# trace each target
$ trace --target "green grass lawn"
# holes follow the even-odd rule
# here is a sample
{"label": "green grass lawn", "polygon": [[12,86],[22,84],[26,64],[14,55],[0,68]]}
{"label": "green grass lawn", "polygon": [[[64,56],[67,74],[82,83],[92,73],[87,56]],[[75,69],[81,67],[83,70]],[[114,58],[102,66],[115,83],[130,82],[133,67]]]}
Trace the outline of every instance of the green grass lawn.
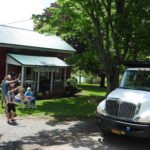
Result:
{"label": "green grass lawn", "polygon": [[[33,116],[50,116],[59,117],[78,118],[88,118],[93,116],[95,110],[98,103],[103,97],[105,94],[106,93],[104,89],[101,89],[97,86],[99,85],[93,85],[85,84],[83,85],[79,85],[79,87],[81,87],[83,89],[81,93],[73,97],[63,98],[58,98],[42,100],[37,100],[36,105],[37,105],[37,109],[19,108],[17,104],[17,114],[20,116],[32,115]],[[4,109],[0,109],[0,112],[4,114]]]}
{"label": "green grass lawn", "polygon": [[105,96],[106,94],[106,89],[102,88],[104,89],[98,87],[100,86],[97,84],[79,84],[81,85],[77,85],[81,88],[82,88],[82,93],[87,96]]}

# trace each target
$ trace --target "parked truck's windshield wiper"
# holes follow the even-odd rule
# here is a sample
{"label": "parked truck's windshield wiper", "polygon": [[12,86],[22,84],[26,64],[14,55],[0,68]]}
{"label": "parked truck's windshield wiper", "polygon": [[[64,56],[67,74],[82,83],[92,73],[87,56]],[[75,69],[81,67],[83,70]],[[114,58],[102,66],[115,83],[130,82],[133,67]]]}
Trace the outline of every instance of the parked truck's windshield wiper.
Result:
{"label": "parked truck's windshield wiper", "polygon": [[137,87],[136,89],[135,87],[135,90],[139,90],[146,91],[150,91],[150,88],[141,88]]}
{"label": "parked truck's windshield wiper", "polygon": [[126,89],[130,89],[132,88],[121,86],[119,88]]}
{"label": "parked truck's windshield wiper", "polygon": [[127,87],[121,86],[118,88],[127,89],[139,90],[146,91],[150,91],[150,88],[145,88],[133,87]]}

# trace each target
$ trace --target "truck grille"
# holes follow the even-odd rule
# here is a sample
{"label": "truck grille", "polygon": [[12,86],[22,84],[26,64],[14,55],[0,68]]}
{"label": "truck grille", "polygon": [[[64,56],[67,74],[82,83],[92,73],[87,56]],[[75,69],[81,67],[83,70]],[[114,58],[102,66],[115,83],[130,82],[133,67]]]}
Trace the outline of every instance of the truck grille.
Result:
{"label": "truck grille", "polygon": [[122,101],[116,100],[107,100],[106,103],[106,110],[109,115],[120,117],[124,118],[128,118],[129,119],[134,117],[136,110],[136,105],[132,103]]}

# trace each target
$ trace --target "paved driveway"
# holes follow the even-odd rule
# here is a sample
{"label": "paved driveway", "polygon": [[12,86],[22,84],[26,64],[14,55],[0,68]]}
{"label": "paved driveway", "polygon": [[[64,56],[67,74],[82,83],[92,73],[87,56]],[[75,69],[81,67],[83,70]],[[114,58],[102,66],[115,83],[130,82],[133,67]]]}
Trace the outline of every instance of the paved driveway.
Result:
{"label": "paved driveway", "polygon": [[76,150],[74,149],[81,150],[149,150],[150,144],[148,139],[138,139],[126,137],[114,136],[115,135],[107,136],[102,136],[94,122],[90,121],[64,121],[47,118],[17,118],[17,124],[12,125],[8,125],[5,118],[1,116],[0,121],[0,150]]}

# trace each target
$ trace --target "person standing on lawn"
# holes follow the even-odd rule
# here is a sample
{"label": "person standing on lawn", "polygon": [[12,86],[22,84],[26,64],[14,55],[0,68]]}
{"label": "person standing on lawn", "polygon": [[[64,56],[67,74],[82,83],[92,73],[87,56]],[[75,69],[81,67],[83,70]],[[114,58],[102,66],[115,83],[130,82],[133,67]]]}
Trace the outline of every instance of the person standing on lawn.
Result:
{"label": "person standing on lawn", "polygon": [[17,78],[13,80],[12,81],[11,75],[7,75],[5,78],[4,82],[3,83],[3,92],[5,100],[9,100],[8,99],[7,95],[8,91],[10,85],[13,84],[19,80],[20,76],[21,75],[17,76],[19,77]]}
{"label": "person standing on lawn", "polygon": [[[8,102],[8,94],[7,96],[8,92],[9,86],[14,86],[12,85],[16,83],[14,82],[17,82],[20,78],[20,73],[18,77],[19,78],[17,78],[13,80],[12,79],[11,75],[9,74],[10,75],[6,75],[6,76],[3,83],[2,87],[3,89],[2,88],[3,94],[3,95],[5,103],[6,103],[7,100]],[[5,106],[5,112],[7,112],[7,106]]]}
{"label": "person standing on lawn", "polygon": [[7,112],[6,111],[7,122],[10,124],[14,122],[15,121],[14,118],[16,115],[15,100],[15,99],[14,95],[15,97],[14,92],[15,92],[21,88],[21,86],[19,86],[16,88],[13,87],[15,86],[9,86],[9,88],[7,94],[7,98],[6,102]]}

